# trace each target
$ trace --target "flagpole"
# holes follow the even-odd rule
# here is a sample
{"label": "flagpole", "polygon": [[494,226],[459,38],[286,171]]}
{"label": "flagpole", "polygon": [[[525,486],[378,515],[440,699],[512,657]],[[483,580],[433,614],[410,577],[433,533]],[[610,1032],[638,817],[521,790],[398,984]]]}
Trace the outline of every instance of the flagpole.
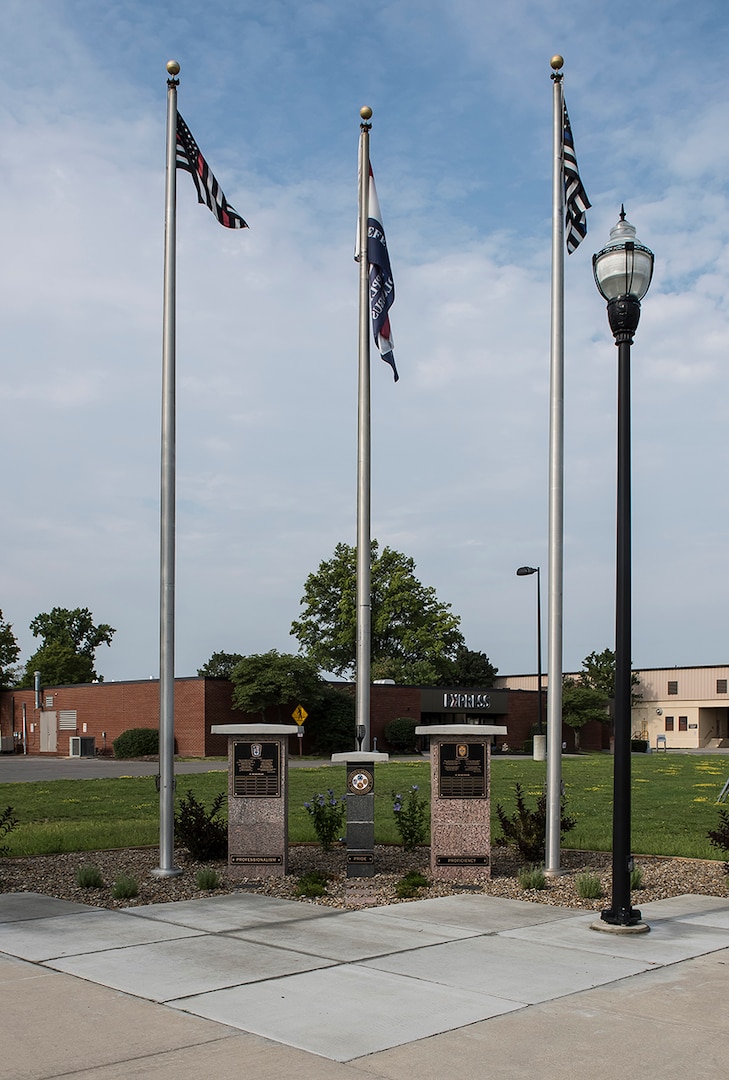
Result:
{"label": "flagpole", "polygon": [[558,55],[551,59],[553,90],[553,191],[550,372],[549,514],[548,557],[549,578],[548,591],[548,682],[547,705],[547,803],[545,853],[545,873],[549,876],[561,875],[560,845],[561,841],[562,754],[563,602],[564,437],[564,182],[563,159],[564,105],[562,74],[563,58]]}
{"label": "flagpole", "polygon": [[358,418],[357,499],[356,608],[356,707],[355,719],[359,741],[361,735],[360,749],[370,751],[371,611],[371,475],[370,346],[369,263],[368,256],[369,176],[370,171],[369,140],[371,108],[363,106],[360,111],[359,171],[359,208],[358,231],[359,275]]}
{"label": "flagpole", "polygon": [[159,866],[151,872],[161,877],[178,876],[183,871],[174,865],[174,694],[175,568],[175,386],[176,220],[176,151],[178,63],[170,60],[166,66],[168,73],[165,210],[162,393],[161,452],[160,587],[160,709],[159,734],[160,852]]}

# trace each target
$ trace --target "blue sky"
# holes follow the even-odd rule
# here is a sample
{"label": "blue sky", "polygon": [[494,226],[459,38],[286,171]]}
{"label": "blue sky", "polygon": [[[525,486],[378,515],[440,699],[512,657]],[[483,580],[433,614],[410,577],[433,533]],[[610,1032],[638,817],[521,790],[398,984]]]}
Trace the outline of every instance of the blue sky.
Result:
{"label": "blue sky", "polygon": [[534,670],[535,588],[514,573],[521,564],[542,565],[546,639],[552,54],[564,55],[565,90],[581,173],[591,201],[588,238],[566,264],[564,668],[614,642],[616,352],[589,259],[606,241],[622,204],[657,263],[633,350],[634,664],[642,667],[726,662],[727,652],[729,261],[727,68],[729,13],[721,0],[600,6],[584,0],[517,0],[496,10],[475,0],[256,2],[7,0],[0,11],[1,294],[0,451],[4,464],[0,605],[27,657],[35,646],[27,623],[53,606],[85,606],[118,630],[112,648],[100,650],[97,667],[110,680],[158,674],[160,388],[166,60],[181,62],[180,109],[248,232],[225,231],[197,201],[189,177],[178,176],[178,351],[177,674],[192,674],[215,651],[296,651],[289,633],[308,573],[355,533],[357,272],[353,259],[359,108],[374,108],[371,150],[398,294],[392,315],[400,382],[372,358],[372,535],[416,560],[418,576],[460,615],[468,647],[485,651],[502,673]]}

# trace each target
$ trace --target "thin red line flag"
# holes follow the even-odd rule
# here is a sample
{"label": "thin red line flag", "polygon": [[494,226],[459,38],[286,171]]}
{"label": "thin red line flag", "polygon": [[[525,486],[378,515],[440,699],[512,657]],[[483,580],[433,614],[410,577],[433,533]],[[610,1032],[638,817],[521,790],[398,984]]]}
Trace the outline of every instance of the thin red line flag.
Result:
{"label": "thin red line flag", "polygon": [[197,191],[199,204],[205,203],[223,226],[233,229],[239,229],[248,227],[244,220],[227,201],[219,184],[209,167],[184,120],[178,111],[177,116],[176,149],[176,167],[190,173]]}

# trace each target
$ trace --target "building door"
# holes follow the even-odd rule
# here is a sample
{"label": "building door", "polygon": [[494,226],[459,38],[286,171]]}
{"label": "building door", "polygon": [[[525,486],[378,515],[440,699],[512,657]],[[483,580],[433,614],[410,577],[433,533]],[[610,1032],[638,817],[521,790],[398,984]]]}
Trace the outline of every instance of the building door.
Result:
{"label": "building door", "polygon": [[57,715],[55,711],[42,711],[40,719],[40,751],[43,753],[55,753],[57,750]]}

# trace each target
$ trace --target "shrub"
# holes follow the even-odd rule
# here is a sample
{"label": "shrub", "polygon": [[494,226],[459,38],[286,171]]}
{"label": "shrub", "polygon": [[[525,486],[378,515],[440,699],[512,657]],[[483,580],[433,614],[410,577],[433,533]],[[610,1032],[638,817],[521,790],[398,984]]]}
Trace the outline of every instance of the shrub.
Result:
{"label": "shrub", "polygon": [[427,812],[427,804],[425,799],[418,795],[418,785],[412,785],[410,790],[403,798],[400,794],[392,793],[394,819],[405,851],[412,851],[426,840],[428,825],[426,818]]}
{"label": "shrub", "polygon": [[542,867],[536,866],[527,866],[520,869],[518,875],[518,879],[520,887],[526,890],[543,890],[546,886],[546,880],[545,873]]}
{"label": "shrub", "polygon": [[646,753],[649,745],[648,741],[643,739],[631,739],[631,752],[636,753]]}
{"label": "shrub", "polygon": [[133,728],[121,733],[113,742],[113,749],[114,757],[120,759],[126,759],[138,757],[153,756],[159,754],[159,733],[157,729],[141,728]]}
{"label": "shrub", "polygon": [[630,872],[630,891],[639,890],[643,887],[643,871],[641,867],[634,867]]}
{"label": "shrub", "polygon": [[588,871],[584,871],[575,876],[575,884],[579,897],[583,899],[600,899],[603,895],[603,889],[598,875]]}
{"label": "shrub", "polygon": [[[15,817],[11,806],[7,806],[4,811],[0,814],[0,838],[5,838],[18,826],[19,822]],[[0,855],[5,856],[8,852],[7,846],[0,842]]]}
{"label": "shrub", "polygon": [[113,898],[119,900],[135,898],[138,894],[138,884],[135,878],[130,875],[125,874],[121,874],[114,882],[111,892]]}
{"label": "shrub", "polygon": [[326,892],[327,878],[315,870],[300,877],[297,881],[295,887],[295,894],[302,897],[313,898],[323,896]]}
{"label": "shrub", "polygon": [[217,889],[222,885],[217,871],[213,868],[208,867],[198,870],[196,877],[196,884],[199,889],[207,891],[213,891]]}
{"label": "shrub", "polygon": [[[537,797],[536,809],[532,809],[526,806],[521,785],[517,782],[514,787],[516,804],[515,813],[509,818],[500,803],[496,805],[496,813],[506,842],[516,848],[525,861],[533,865],[543,863],[545,855],[547,800],[546,791]],[[560,832],[564,834],[575,827],[577,820],[564,814],[566,801],[564,795],[561,799],[561,809]]]}
{"label": "shrub", "polygon": [[221,792],[214,798],[209,811],[196,798],[192,791],[188,790],[187,794],[182,798],[176,811],[174,820],[175,836],[179,842],[186,847],[192,859],[203,862],[225,858],[227,854],[228,838],[227,822],[219,814],[227,796]]}
{"label": "shrub", "polygon": [[719,821],[717,829],[708,831],[707,836],[712,844],[729,854],[729,809],[724,808],[719,810]]}
{"label": "shrub", "polygon": [[408,899],[417,895],[420,889],[428,887],[430,884],[429,880],[419,871],[413,870],[403,876],[396,884],[396,894],[399,899]]}
{"label": "shrub", "polygon": [[324,695],[322,703],[306,726],[311,735],[313,752],[320,755],[351,751],[355,746],[355,700],[352,694],[345,691],[328,688]]}
{"label": "shrub", "polygon": [[78,867],[76,871],[75,878],[77,886],[81,888],[101,888],[104,884],[102,876],[98,868],[92,864],[85,864]]}
{"label": "shrub", "polygon": [[332,845],[340,836],[346,815],[346,806],[344,799],[338,800],[330,788],[326,795],[320,793],[312,797],[311,802],[304,803],[304,807],[313,819],[314,828],[318,839],[324,851],[328,851]]}
{"label": "shrub", "polygon": [[416,738],[415,734],[416,722],[413,718],[401,717],[391,720],[384,728],[384,736],[389,746],[394,753],[409,753],[414,751]]}

